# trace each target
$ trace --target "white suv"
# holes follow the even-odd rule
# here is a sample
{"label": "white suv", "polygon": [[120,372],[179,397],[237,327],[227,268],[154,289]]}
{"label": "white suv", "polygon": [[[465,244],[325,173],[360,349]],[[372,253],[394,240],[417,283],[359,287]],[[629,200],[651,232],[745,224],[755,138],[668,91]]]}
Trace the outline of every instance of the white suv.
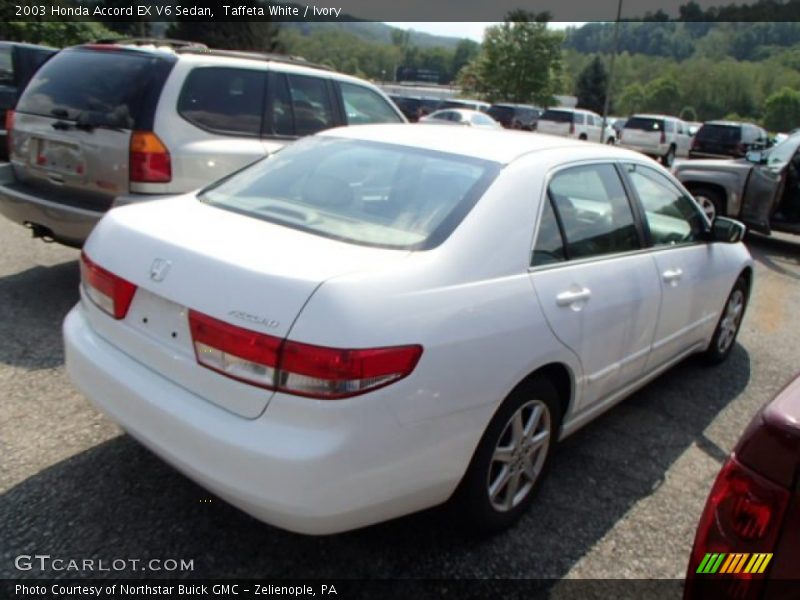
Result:
{"label": "white suv", "polygon": [[627,120],[624,127],[620,133],[619,141],[624,147],[638,151],[661,161],[666,167],[671,167],[676,157],[688,157],[692,139],[688,124],[676,117],[654,114],[633,115]]}
{"label": "white suv", "polygon": [[0,214],[31,228],[35,236],[80,247],[97,221],[110,207],[191,191],[219,179],[278,150],[292,140],[333,126],[406,121],[398,109],[380,90],[365,81],[318,67],[301,59],[278,55],[212,50],[202,45],[151,40],[82,45],[64,50],[51,59],[28,85],[11,117],[10,165],[0,169]]}
{"label": "white suv", "polygon": [[602,117],[594,112],[581,109],[559,108],[546,110],[539,118],[535,130],[542,133],[596,142],[614,144],[616,140],[616,136],[612,127],[607,122],[605,130],[601,135],[602,125]]}

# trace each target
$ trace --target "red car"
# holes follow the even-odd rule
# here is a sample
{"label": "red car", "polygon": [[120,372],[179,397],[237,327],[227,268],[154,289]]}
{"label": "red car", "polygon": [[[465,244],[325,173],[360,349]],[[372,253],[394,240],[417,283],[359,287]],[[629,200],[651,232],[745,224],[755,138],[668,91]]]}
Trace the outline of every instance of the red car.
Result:
{"label": "red car", "polygon": [[684,600],[703,598],[770,599],[800,598],[800,488],[797,483],[800,472],[800,376],[785,388],[755,416],[719,473],[709,496],[699,524],[688,568]]}

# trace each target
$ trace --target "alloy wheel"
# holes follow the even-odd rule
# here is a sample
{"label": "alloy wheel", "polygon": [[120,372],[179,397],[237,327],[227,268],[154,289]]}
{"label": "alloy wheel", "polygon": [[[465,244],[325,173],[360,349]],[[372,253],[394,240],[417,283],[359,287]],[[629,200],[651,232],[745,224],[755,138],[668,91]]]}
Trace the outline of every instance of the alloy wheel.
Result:
{"label": "alloy wheel", "polygon": [[744,309],[744,292],[740,289],[735,289],[731,295],[725,308],[725,313],[720,324],[720,330],[717,342],[717,348],[720,353],[724,353],[728,351],[735,338],[740,325]]}

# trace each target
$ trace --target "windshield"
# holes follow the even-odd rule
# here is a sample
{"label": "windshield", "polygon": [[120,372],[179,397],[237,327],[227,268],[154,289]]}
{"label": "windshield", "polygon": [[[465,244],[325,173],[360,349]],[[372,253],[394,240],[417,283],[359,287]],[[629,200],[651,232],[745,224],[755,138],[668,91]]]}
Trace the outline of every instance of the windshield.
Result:
{"label": "windshield", "polygon": [[704,124],[696,134],[696,139],[700,141],[713,141],[727,143],[735,143],[739,141],[741,137],[741,126],[736,125]]}
{"label": "windshield", "polygon": [[426,249],[437,245],[447,238],[480,197],[499,171],[499,164],[463,156],[379,143],[320,136],[302,140],[262,161],[202,191],[198,199],[211,205],[327,237],[369,246],[404,249]]}
{"label": "windshield", "polygon": [[18,104],[17,110],[25,113],[70,120],[89,119],[99,125],[129,129],[134,128],[144,99],[154,85],[165,79],[170,67],[165,59],[142,52],[131,52],[117,49],[101,50],[76,49],[59,53],[39,70],[25,90]]}
{"label": "windshield", "polygon": [[625,124],[624,129],[634,129],[646,131],[652,131],[659,132],[663,130],[664,126],[664,120],[645,117],[631,117]]}

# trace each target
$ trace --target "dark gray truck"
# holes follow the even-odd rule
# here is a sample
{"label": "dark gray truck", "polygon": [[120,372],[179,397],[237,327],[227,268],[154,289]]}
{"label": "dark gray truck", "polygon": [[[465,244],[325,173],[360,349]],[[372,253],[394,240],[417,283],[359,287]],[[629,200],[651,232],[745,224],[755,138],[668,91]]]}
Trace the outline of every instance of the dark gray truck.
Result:
{"label": "dark gray truck", "polygon": [[726,159],[693,160],[677,162],[672,171],[701,205],[709,218],[721,215],[739,219],[755,231],[766,234],[776,231],[800,234],[800,132],[773,147],[763,151],[750,151],[745,158],[732,160]]}

